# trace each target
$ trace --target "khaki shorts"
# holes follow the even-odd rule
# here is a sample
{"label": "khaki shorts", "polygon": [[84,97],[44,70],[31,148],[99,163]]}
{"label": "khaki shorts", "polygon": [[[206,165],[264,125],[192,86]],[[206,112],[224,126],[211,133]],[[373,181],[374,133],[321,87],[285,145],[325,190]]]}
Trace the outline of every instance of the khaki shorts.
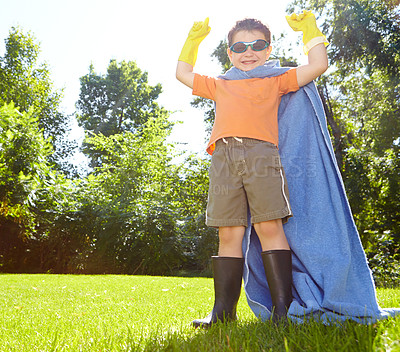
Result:
{"label": "khaki shorts", "polygon": [[252,224],[281,218],[285,222],[292,216],[286,178],[281,163],[277,147],[271,143],[249,138],[237,138],[229,137],[217,141],[212,157],[209,175],[210,179],[206,223],[210,227],[233,226],[247,226],[247,206],[249,206]]}

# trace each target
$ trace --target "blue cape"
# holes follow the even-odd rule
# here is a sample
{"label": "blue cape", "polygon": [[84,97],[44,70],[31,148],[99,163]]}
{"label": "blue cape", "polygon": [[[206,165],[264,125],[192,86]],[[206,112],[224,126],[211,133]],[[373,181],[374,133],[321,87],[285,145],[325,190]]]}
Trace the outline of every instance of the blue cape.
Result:
{"label": "blue cape", "polygon": [[[278,113],[279,135],[279,150],[288,183],[291,207],[294,215],[283,227],[292,251],[293,267],[293,301],[287,314],[292,321],[301,322],[311,317],[317,318],[327,323],[349,319],[362,323],[370,323],[382,318],[400,313],[400,309],[381,309],[377,303],[375,287],[372,276],[353,218],[328,132],[323,106],[313,81],[296,92],[282,96]],[[243,242],[245,265],[243,277],[246,296],[250,307],[256,316],[265,321],[271,317],[272,302],[264,271],[261,255],[261,246],[257,235],[249,222]],[[279,76],[290,68],[280,68],[278,61],[268,61],[265,65],[246,72],[233,68],[218,78],[230,80]]]}

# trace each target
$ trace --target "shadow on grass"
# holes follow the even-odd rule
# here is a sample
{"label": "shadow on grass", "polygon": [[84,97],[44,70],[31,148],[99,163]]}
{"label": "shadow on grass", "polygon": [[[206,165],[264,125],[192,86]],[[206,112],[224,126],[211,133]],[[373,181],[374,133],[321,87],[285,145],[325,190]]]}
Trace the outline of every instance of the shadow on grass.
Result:
{"label": "shadow on grass", "polygon": [[179,332],[166,332],[159,334],[153,334],[139,350],[148,351],[264,351],[330,351],[334,352],[343,351],[375,351],[374,342],[379,330],[376,325],[361,325],[351,321],[344,322],[339,325],[329,326],[313,321],[303,324],[288,323],[277,325],[270,322],[238,322],[224,324],[218,323],[207,330],[199,329],[193,331],[185,329]]}

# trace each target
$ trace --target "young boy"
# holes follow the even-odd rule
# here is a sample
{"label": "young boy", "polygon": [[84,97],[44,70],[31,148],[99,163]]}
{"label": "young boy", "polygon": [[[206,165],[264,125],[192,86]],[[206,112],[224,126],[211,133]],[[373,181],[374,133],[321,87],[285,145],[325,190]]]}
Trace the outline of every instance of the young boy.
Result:
{"label": "young boy", "polygon": [[[193,72],[199,45],[209,32],[208,19],[194,24],[185,43],[178,61],[176,76],[178,80],[193,89],[193,94],[214,100],[216,104],[216,117],[207,150],[212,155],[206,224],[219,229],[219,247],[218,256],[212,257],[215,295],[214,308],[207,318],[193,321],[194,326],[209,326],[218,320],[225,321],[236,319],[236,308],[240,293],[243,268],[242,242],[247,224],[247,203],[251,214],[251,222],[260,240],[264,267],[273,305],[273,319],[277,320],[285,316],[292,299],[291,289],[292,279],[291,251],[282,226],[292,215],[286,181],[278,153],[278,130],[277,113],[281,96],[294,91],[307,84],[326,71],[328,64],[325,46],[328,42],[316,26],[315,15],[305,11],[300,15],[287,16],[288,23],[296,31],[303,31],[304,52],[308,55],[308,64],[289,70],[280,76],[268,78],[252,78],[241,80],[228,80],[206,77]],[[246,73],[264,65],[271,53],[271,35],[268,27],[253,18],[237,22],[228,35],[228,55],[234,67]]]}

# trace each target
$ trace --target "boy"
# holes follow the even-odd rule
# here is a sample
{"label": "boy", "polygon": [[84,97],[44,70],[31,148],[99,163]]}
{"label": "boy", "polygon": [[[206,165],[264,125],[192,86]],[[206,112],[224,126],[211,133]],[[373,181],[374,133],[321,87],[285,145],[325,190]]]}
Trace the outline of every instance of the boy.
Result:
{"label": "boy", "polygon": [[[208,326],[219,320],[224,321],[236,319],[236,308],[240,293],[243,268],[242,242],[247,222],[247,203],[251,214],[251,221],[260,240],[262,251],[262,258],[273,304],[273,317],[275,321],[285,316],[292,299],[291,290],[292,278],[291,252],[282,225],[292,216],[285,176],[279,160],[277,113],[281,95],[295,91],[307,84],[326,71],[328,64],[325,46],[328,41],[317,28],[314,14],[305,11],[300,15],[287,16],[288,23],[296,31],[303,31],[304,52],[308,55],[308,64],[289,70],[280,76],[268,78],[251,78],[237,81],[212,78],[195,74],[192,69],[196,61],[198,46],[209,32],[208,20],[194,23],[179,58],[176,74],[178,80],[193,89],[193,94],[214,100],[216,104],[216,117],[207,150],[212,156],[210,171],[210,182],[206,224],[219,229],[219,247],[218,256],[212,258],[215,294],[214,308],[207,318],[193,321],[194,326]],[[253,18],[237,22],[228,35],[228,55],[234,67],[246,73],[264,65],[271,53],[271,35],[268,27]]]}

